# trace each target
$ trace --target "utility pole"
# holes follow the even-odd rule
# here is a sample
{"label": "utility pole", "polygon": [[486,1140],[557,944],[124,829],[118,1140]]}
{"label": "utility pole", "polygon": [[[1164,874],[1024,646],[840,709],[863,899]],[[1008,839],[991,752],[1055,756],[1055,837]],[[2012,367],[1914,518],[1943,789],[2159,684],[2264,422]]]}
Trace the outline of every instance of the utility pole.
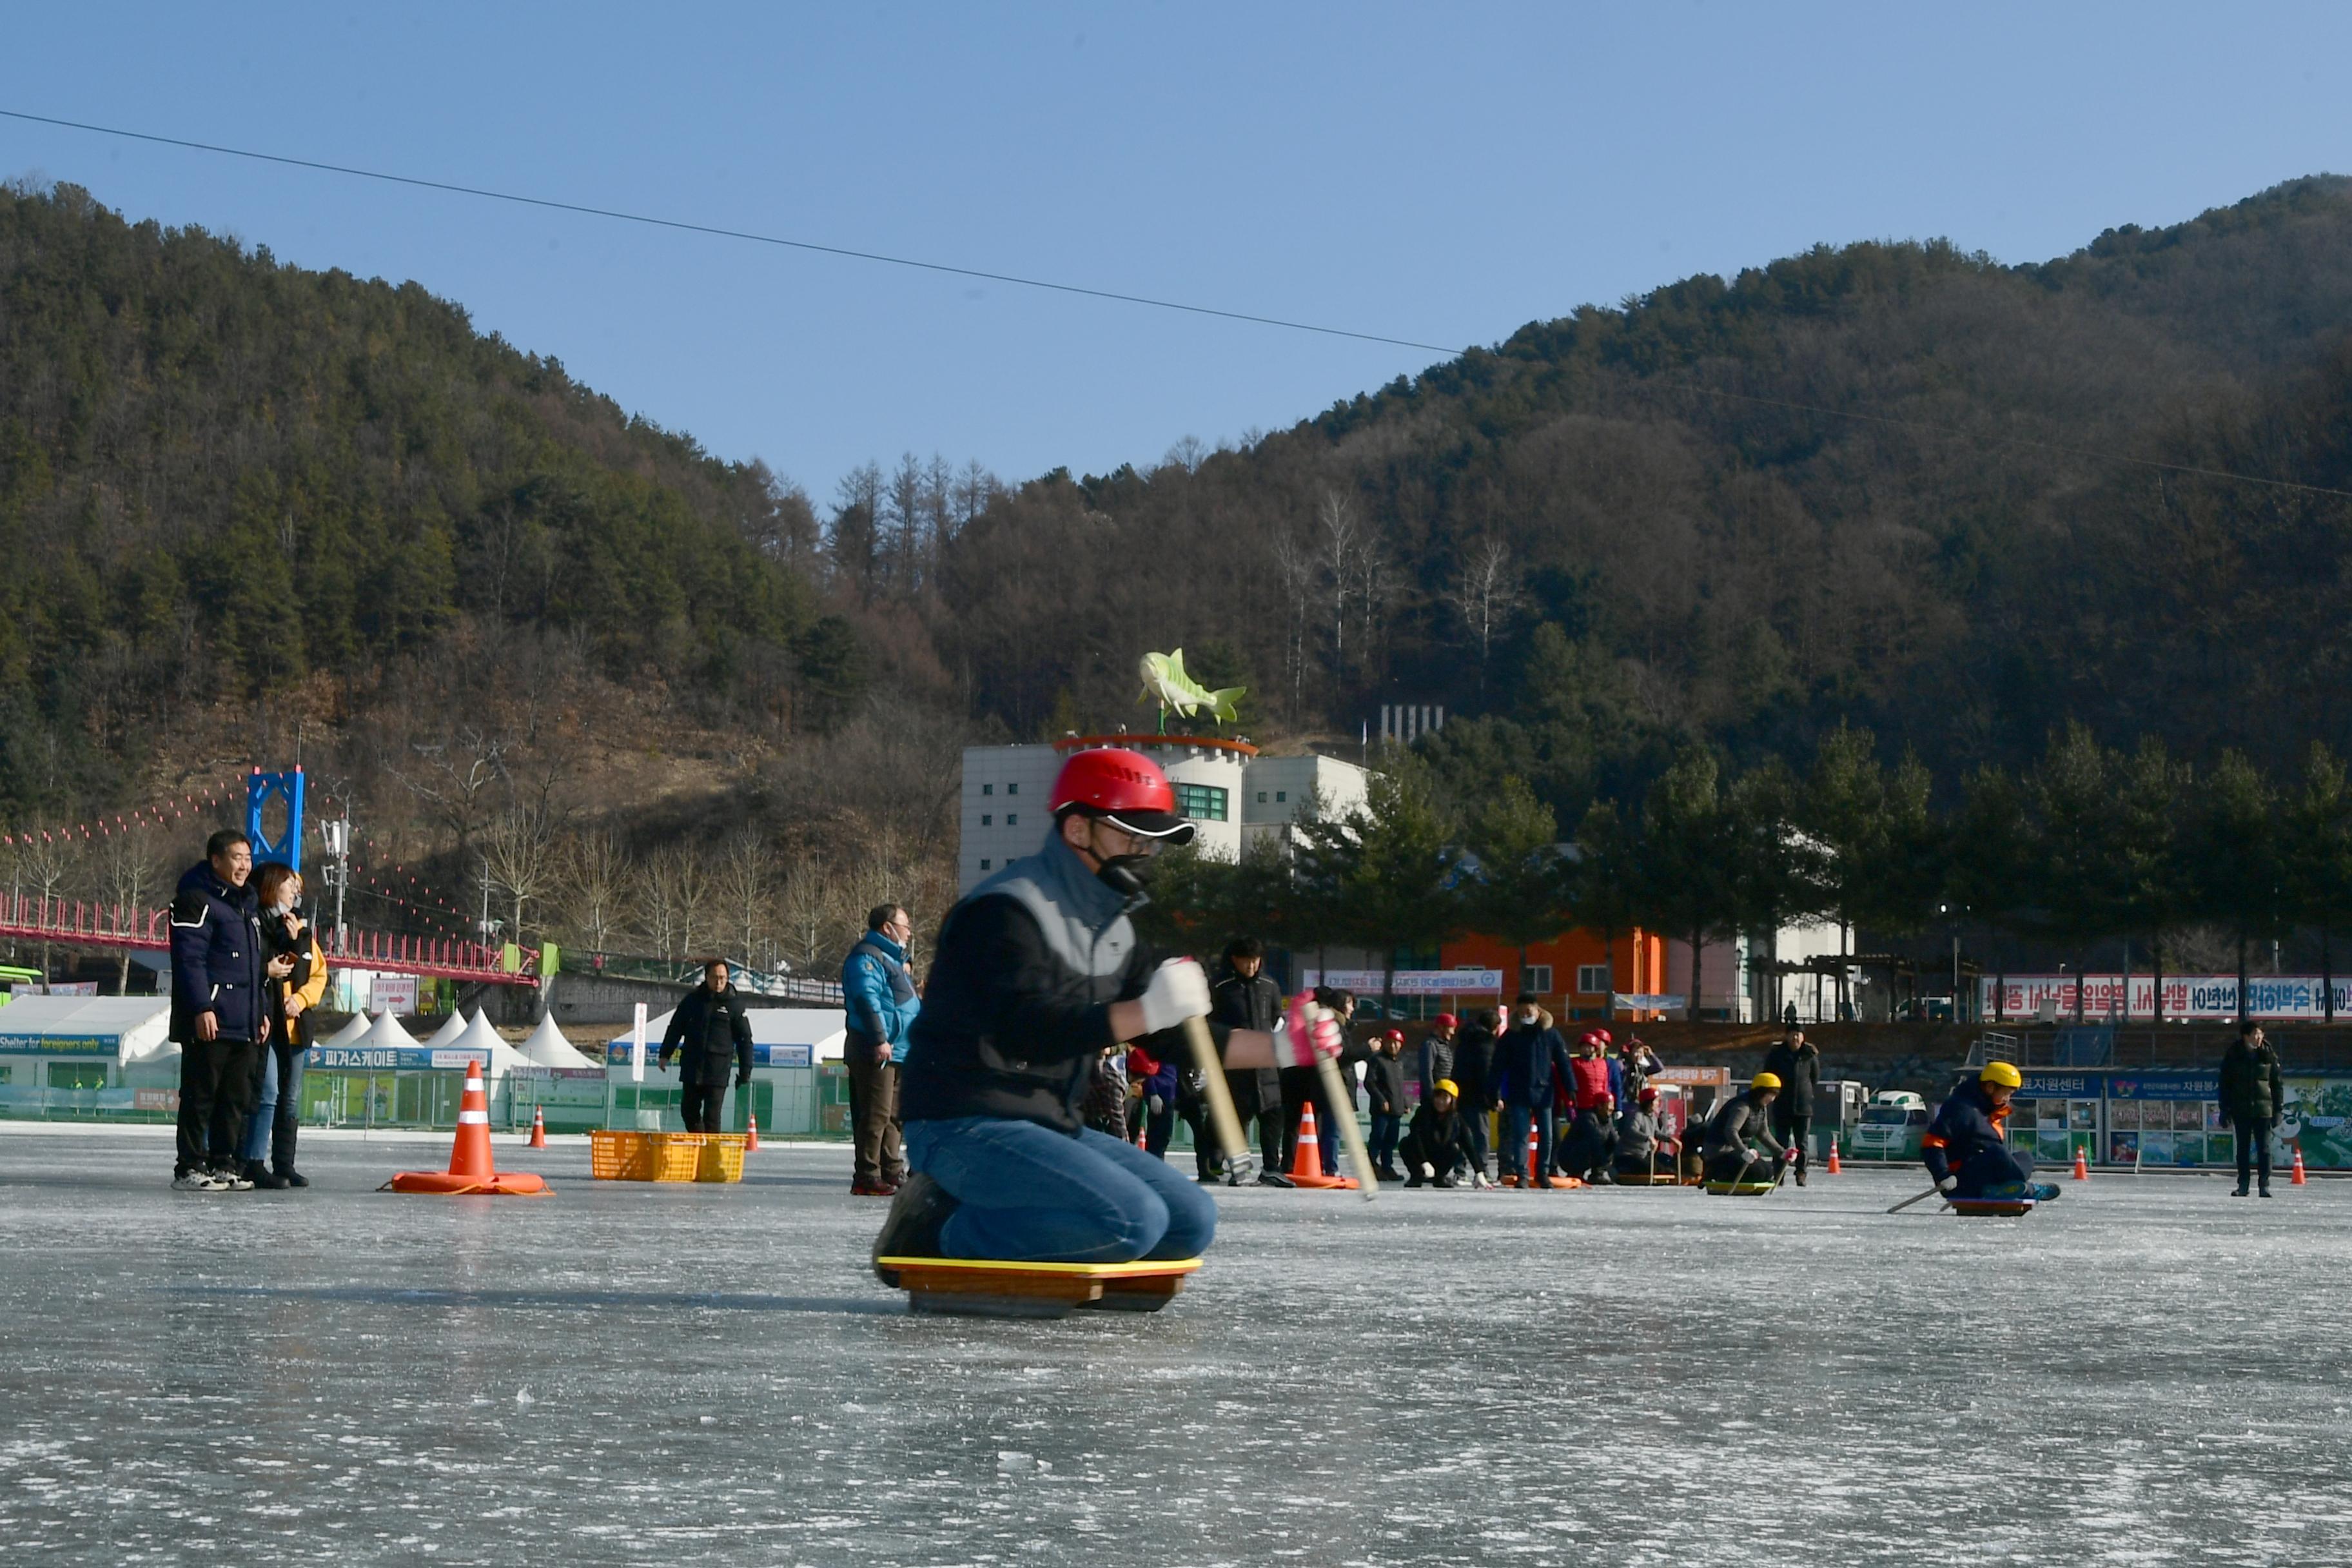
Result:
{"label": "utility pole", "polygon": [[349,879],[349,857],[351,838],[351,824],[347,805],[341,818],[321,823],[321,837],[329,858],[325,869],[327,879],[334,891],[334,950],[340,955],[349,952],[345,921],[345,900]]}

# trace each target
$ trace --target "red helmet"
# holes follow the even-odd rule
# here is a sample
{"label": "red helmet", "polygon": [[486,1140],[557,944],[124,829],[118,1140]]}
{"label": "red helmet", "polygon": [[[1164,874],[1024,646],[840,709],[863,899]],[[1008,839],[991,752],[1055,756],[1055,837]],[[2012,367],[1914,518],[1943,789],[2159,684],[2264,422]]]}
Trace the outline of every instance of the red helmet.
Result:
{"label": "red helmet", "polygon": [[1385,1031],[1384,1037],[1386,1039],[1402,1043],[1405,1037],[1403,1032],[1399,1028],[1392,1027]]}
{"label": "red helmet", "polygon": [[1449,1012],[1437,1014],[1432,1021],[1434,1027],[1459,1027],[1459,1018]]}
{"label": "red helmet", "polygon": [[1608,1046],[1613,1042],[1613,1037],[1611,1032],[1605,1027],[1596,1027],[1591,1033],[1602,1046]]}
{"label": "red helmet", "polygon": [[1130,834],[1181,845],[1191,841],[1196,828],[1176,812],[1173,790],[1160,766],[1138,752],[1120,748],[1097,748],[1075,752],[1065,763],[1052,787],[1048,806],[1057,819],[1071,810],[1105,819]]}

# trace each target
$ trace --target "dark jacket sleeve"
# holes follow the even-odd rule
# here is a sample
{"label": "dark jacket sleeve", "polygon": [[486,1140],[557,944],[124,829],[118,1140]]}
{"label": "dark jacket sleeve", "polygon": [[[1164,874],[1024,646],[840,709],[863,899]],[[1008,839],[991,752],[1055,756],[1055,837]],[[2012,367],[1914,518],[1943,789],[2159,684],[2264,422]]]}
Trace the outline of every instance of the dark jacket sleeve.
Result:
{"label": "dark jacket sleeve", "polygon": [[2271,1115],[2270,1120],[2274,1125],[2282,1120],[2284,1111],[2284,1099],[2281,1066],[2274,1057],[2269,1063],[2268,1073]]}
{"label": "dark jacket sleeve", "polygon": [[732,1035],[740,1076],[747,1080],[753,1069],[753,1047],[752,1031],[746,1013],[739,1002],[730,1008]]}
{"label": "dark jacket sleeve", "polygon": [[209,959],[213,922],[218,913],[199,889],[182,889],[175,897],[170,913],[170,945],[174,1000],[188,1019],[214,1009]]}
{"label": "dark jacket sleeve", "polygon": [[679,1051],[687,1041],[692,1038],[689,1029],[698,1019],[701,991],[698,989],[686,996],[673,1011],[670,1021],[665,1029],[657,1053],[657,1061],[665,1065],[672,1054]]}
{"label": "dark jacket sleeve", "polygon": [[[1109,1024],[1108,1004],[1092,1003],[1064,989],[1061,972],[1033,917],[1012,899],[991,896],[967,904],[958,915],[959,959],[976,988],[977,1022],[988,1032],[1004,1039],[1018,1040],[1024,1054],[1036,1061],[1065,1061],[1116,1045]],[[1120,999],[1139,995],[1149,982],[1150,962],[1139,947],[1121,981]]]}

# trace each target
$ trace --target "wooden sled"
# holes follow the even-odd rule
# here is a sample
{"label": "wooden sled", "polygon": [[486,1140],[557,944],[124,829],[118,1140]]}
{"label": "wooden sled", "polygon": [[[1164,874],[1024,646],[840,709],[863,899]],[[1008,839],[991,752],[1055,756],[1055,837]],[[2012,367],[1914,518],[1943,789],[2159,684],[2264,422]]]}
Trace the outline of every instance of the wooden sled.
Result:
{"label": "wooden sled", "polygon": [[1774,1190],[1776,1184],[1770,1181],[1737,1183],[1708,1181],[1704,1184],[1705,1189],[1709,1194],[1753,1196],[1768,1194]]}
{"label": "wooden sled", "polygon": [[2021,1217],[2032,1212],[2038,1205],[2032,1197],[2006,1198],[1954,1197],[1945,1199],[1954,1212],[1963,1217]]}
{"label": "wooden sled", "polygon": [[1202,1266],[1199,1258],[1110,1264],[1077,1264],[893,1257],[876,1259],[878,1266],[896,1274],[898,1288],[908,1292],[910,1311],[970,1316],[1059,1319],[1078,1309],[1146,1312],[1160,1310],[1183,1287],[1185,1278]]}
{"label": "wooden sled", "polygon": [[1699,1184],[1696,1179],[1684,1177],[1669,1167],[1663,1167],[1654,1172],[1634,1171],[1631,1173],[1622,1170],[1612,1172],[1616,1184],[1622,1186],[1669,1186]]}

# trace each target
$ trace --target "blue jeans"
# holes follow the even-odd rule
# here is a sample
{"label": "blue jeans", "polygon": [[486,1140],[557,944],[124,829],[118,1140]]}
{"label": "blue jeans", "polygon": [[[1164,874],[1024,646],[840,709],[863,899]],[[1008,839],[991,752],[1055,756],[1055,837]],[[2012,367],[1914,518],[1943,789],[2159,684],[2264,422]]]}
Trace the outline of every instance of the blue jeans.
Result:
{"label": "blue jeans", "polygon": [[1376,1170],[1392,1166],[1402,1128],[1402,1119],[1398,1114],[1375,1111],[1370,1114],[1368,1154]]}
{"label": "blue jeans", "polygon": [[240,1157],[246,1162],[257,1163],[270,1155],[274,1140],[276,1168],[281,1173],[292,1167],[300,1100],[300,1089],[307,1048],[292,1048],[275,1041],[260,1048],[261,1067],[260,1088],[245,1135]]}
{"label": "blue jeans", "polygon": [[1089,1128],[1073,1137],[1033,1122],[994,1118],[908,1121],[904,1132],[910,1170],[928,1175],[961,1204],[940,1232],[942,1257],[1076,1263],[1176,1259],[1201,1256],[1213,1238],[1217,1211],[1213,1198],[1160,1158]]}
{"label": "blue jeans", "polygon": [[1548,1174],[1552,1163],[1554,1134],[1553,1116],[1549,1104],[1542,1108],[1506,1104],[1502,1109],[1503,1137],[1496,1152],[1498,1176],[1516,1176],[1523,1180],[1527,1178],[1528,1133],[1531,1122],[1536,1129],[1538,1143],[1537,1172]]}

